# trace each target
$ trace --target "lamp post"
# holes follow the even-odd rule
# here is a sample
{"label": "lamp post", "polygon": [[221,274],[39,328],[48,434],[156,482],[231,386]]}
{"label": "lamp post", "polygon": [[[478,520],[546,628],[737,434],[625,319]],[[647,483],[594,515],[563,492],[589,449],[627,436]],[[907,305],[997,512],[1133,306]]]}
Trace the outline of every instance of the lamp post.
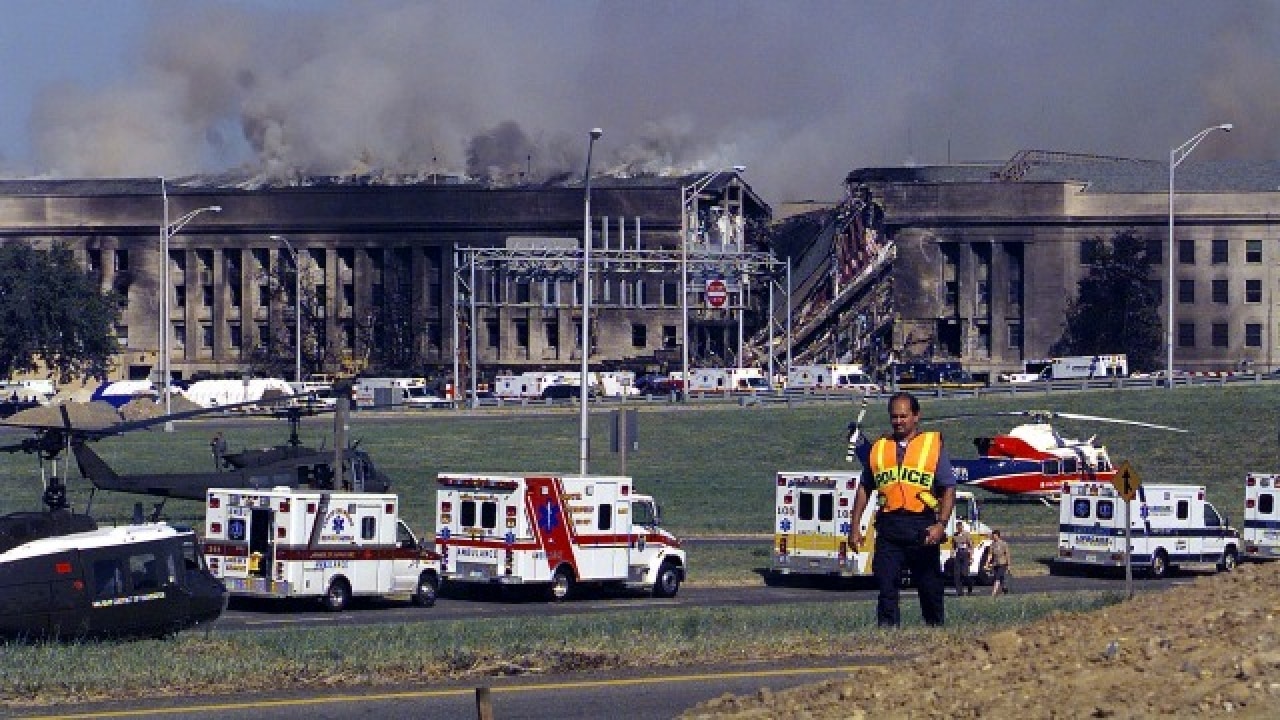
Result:
{"label": "lamp post", "polygon": [[283,243],[291,256],[295,271],[295,383],[302,383],[302,345],[300,289],[301,289],[301,271],[298,253],[285,236],[271,234],[270,239]]}
{"label": "lamp post", "polygon": [[[162,224],[160,230],[160,271],[161,275],[160,292],[161,297],[160,318],[160,341],[161,389],[165,415],[172,415],[170,384],[171,377],[169,336],[171,331],[169,314],[170,277],[168,264],[170,240],[197,216],[205,212],[221,213],[221,206],[214,205],[198,208],[187,213],[175,221],[169,222],[169,203],[165,178],[159,177],[162,199]],[[173,432],[173,425],[171,421],[164,424],[165,432]]]}
{"label": "lamp post", "polygon": [[591,288],[590,277],[591,221],[590,203],[591,195],[591,163],[594,144],[603,134],[602,128],[593,128],[589,133],[589,142],[584,175],[583,280],[580,383],[579,399],[580,403],[580,474],[585,477],[588,472],[589,440],[589,362],[590,343],[589,320]]}
{"label": "lamp post", "polygon": [[689,377],[688,268],[688,249],[690,236],[689,215],[689,206],[693,206],[696,213],[697,200],[702,190],[716,178],[725,172],[743,173],[746,166],[737,165],[729,169],[720,169],[708,172],[690,185],[681,187],[681,260],[682,366],[682,378],[681,395],[683,399],[688,399]]}
{"label": "lamp post", "polygon": [[1168,267],[1166,356],[1166,386],[1170,388],[1174,387],[1173,363],[1175,324],[1175,317],[1174,236],[1175,214],[1174,208],[1175,188],[1175,170],[1205,137],[1216,130],[1230,131],[1234,128],[1230,122],[1205,128],[1178,147],[1171,149],[1169,163],[1168,216],[1168,236],[1167,261]]}

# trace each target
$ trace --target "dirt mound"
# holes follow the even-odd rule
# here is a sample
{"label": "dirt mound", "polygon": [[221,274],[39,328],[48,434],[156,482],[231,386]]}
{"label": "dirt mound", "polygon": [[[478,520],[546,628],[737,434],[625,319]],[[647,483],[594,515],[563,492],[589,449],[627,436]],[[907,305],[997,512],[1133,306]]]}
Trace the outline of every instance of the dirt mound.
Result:
{"label": "dirt mound", "polygon": [[1020,720],[1085,717],[1140,718],[1162,716],[1280,717],[1280,563],[1244,566],[1233,573],[1199,577],[1195,582],[1161,592],[1141,593],[1132,600],[1086,614],[1058,614],[1023,627],[1002,631],[985,638],[977,648],[952,646],[904,662],[900,668],[870,667],[843,679],[776,692],[763,690],[751,697],[723,696],[687,711],[684,718],[832,718],[897,717],[962,719],[1016,717]]}

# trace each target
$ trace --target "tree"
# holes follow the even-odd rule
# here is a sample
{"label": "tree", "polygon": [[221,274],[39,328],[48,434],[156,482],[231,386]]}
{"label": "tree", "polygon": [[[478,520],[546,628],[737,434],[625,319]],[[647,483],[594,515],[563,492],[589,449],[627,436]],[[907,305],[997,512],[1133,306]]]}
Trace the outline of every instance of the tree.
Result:
{"label": "tree", "polygon": [[1159,315],[1159,298],[1151,283],[1152,256],[1150,242],[1127,230],[1117,233],[1108,243],[1097,237],[1086,241],[1092,250],[1087,274],[1078,283],[1077,296],[1068,302],[1064,333],[1050,351],[1055,355],[1092,355],[1110,353],[1126,353],[1131,368],[1155,368],[1161,345],[1161,321]]}
{"label": "tree", "polygon": [[99,281],[81,267],[68,245],[56,242],[49,250],[39,250],[24,242],[8,242],[0,246],[0,378],[10,377],[13,373],[34,371],[42,365],[56,374],[61,383],[76,377],[106,378],[119,347],[113,330],[120,316],[120,307],[116,293],[99,291]]}

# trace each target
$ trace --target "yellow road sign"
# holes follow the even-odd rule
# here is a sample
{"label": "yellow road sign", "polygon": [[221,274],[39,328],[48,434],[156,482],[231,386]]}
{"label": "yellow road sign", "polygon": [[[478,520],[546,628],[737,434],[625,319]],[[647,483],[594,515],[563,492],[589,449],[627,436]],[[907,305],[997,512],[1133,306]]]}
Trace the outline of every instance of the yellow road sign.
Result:
{"label": "yellow road sign", "polygon": [[1127,501],[1132,501],[1136,495],[1137,491],[1141,484],[1141,480],[1135,470],[1134,470],[1126,459],[1117,469],[1115,474],[1112,479],[1112,483],[1120,495]]}

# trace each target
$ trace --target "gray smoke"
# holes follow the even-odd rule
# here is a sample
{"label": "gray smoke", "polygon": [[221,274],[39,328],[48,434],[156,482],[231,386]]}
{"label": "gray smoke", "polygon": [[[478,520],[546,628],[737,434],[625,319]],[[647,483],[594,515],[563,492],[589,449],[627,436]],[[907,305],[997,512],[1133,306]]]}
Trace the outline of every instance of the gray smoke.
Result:
{"label": "gray smoke", "polygon": [[594,167],[621,174],[671,174],[746,164],[749,182],[770,201],[839,198],[843,176],[854,167],[902,163],[1003,162],[1019,149],[1032,148],[1158,159],[1203,126],[1233,121],[1238,132],[1206,143],[1196,157],[1275,157],[1280,139],[1274,112],[1280,89],[1278,5],[1257,0],[1221,4],[1187,0],[1076,0],[1072,2],[815,0],[784,3],[761,0],[609,2],[430,2],[379,0],[276,6],[172,0],[156,4],[136,73],[118,86],[48,88],[32,117],[40,172],[61,176],[172,176],[234,169],[284,182],[306,175],[463,173],[496,181],[536,181],[582,170],[589,128],[603,127]]}

